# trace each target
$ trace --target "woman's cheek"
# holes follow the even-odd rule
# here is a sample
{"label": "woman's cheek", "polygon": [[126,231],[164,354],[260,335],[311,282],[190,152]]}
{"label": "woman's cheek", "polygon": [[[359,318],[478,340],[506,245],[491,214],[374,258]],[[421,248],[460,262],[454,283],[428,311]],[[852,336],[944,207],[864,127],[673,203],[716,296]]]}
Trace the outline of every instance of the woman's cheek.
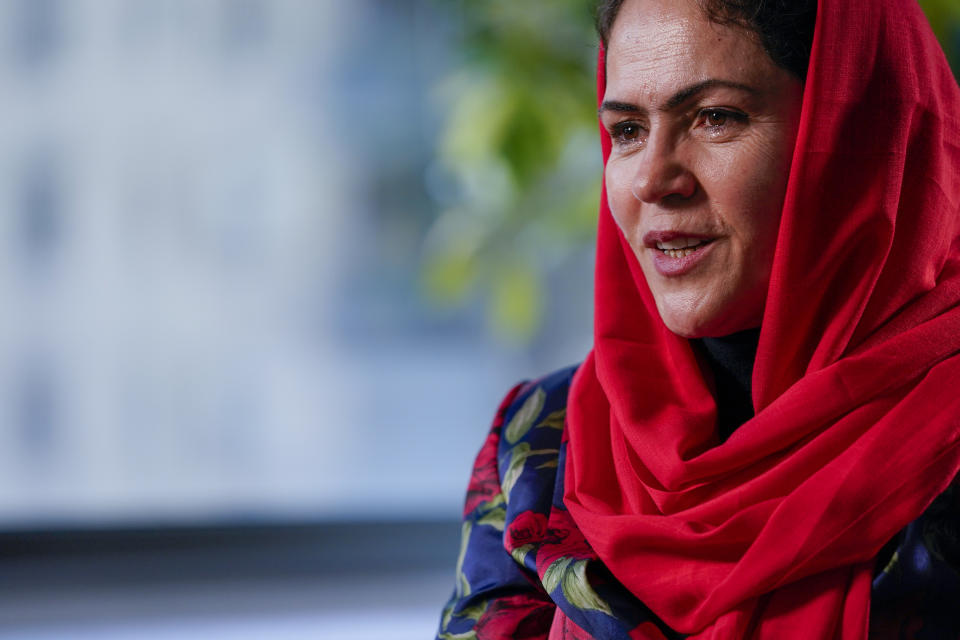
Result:
{"label": "woman's cheek", "polygon": [[605,180],[608,205],[616,223],[629,239],[628,228],[630,221],[628,215],[634,200],[630,187],[631,183],[629,179],[629,168],[625,162],[611,159],[606,167]]}

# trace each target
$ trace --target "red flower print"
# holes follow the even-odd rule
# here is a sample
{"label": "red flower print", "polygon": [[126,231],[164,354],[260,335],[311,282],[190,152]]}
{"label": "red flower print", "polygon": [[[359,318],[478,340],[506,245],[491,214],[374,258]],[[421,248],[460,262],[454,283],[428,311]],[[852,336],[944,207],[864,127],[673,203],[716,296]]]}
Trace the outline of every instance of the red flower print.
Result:
{"label": "red flower print", "polygon": [[547,517],[543,514],[529,510],[519,514],[508,526],[505,537],[505,547],[511,551],[523,545],[542,541],[547,533]]}
{"label": "red flower print", "polygon": [[499,406],[492,424],[492,431],[498,434],[505,420],[506,413],[518,395],[521,394],[530,387],[525,384],[521,383],[512,388],[506,395]]}
{"label": "red flower print", "polygon": [[501,492],[497,462],[497,450],[499,438],[497,433],[491,433],[488,437],[477,457],[468,487],[464,511],[465,517],[481,505],[494,499]]}
{"label": "red flower print", "polygon": [[564,509],[552,508],[548,522],[548,532],[546,538],[537,555],[537,565],[538,573],[542,574],[555,561],[563,557],[572,557],[578,559],[592,559],[596,557],[589,544],[574,522],[568,511]]}
{"label": "red flower print", "polygon": [[593,640],[592,636],[575,623],[558,609],[551,633],[550,640],[554,638],[566,640]]}
{"label": "red flower print", "polygon": [[517,396],[525,388],[523,384],[519,384],[510,390],[501,402],[494,418],[491,430],[476,459],[468,488],[464,512],[465,517],[482,504],[492,501],[501,491],[497,461],[497,453],[500,440],[500,434],[507,411]]}
{"label": "red flower print", "polygon": [[479,620],[474,628],[478,640],[500,640],[504,639],[525,640],[546,640],[555,611],[553,603],[534,598],[528,595],[515,595],[493,600]]}

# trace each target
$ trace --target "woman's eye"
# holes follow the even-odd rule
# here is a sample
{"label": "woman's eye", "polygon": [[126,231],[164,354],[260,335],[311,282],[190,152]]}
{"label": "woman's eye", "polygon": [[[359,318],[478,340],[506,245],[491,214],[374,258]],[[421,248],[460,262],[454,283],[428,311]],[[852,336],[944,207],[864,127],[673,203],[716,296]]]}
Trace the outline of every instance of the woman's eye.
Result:
{"label": "woman's eye", "polygon": [[704,127],[709,134],[713,137],[734,133],[742,125],[746,123],[748,119],[746,115],[741,113],[722,109],[707,109],[701,111],[697,119],[698,126]]}
{"label": "woman's eye", "polygon": [[611,136],[616,143],[620,144],[630,144],[638,141],[642,141],[643,137],[643,128],[636,122],[627,121],[618,123],[611,128]]}
{"label": "woman's eye", "polygon": [[705,115],[705,121],[708,126],[715,127],[723,126],[727,122],[728,114],[724,111],[708,111]]}

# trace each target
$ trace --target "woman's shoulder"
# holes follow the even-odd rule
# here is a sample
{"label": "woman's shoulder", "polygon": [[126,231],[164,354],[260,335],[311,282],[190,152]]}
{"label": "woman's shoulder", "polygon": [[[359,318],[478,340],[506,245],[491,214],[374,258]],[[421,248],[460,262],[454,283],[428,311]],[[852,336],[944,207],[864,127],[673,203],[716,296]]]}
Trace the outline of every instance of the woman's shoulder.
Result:
{"label": "woman's shoulder", "polygon": [[[557,461],[565,420],[567,396],[577,365],[558,370],[536,379],[519,383],[510,389],[501,402],[483,445],[475,460],[464,506],[464,516],[485,518],[496,510],[501,512],[500,518],[505,517],[505,509],[513,494],[544,494],[555,482]],[[513,504],[528,502],[521,498]],[[535,465],[527,465],[532,461],[537,461]]]}
{"label": "woman's shoulder", "polygon": [[502,424],[497,443],[497,473],[505,506],[505,521],[512,522],[518,518],[525,519],[535,518],[545,523],[552,506],[561,500],[563,495],[561,454],[569,389],[577,366],[564,368],[518,386],[502,417]]}
{"label": "woman's shoulder", "polygon": [[554,371],[544,376],[520,384],[513,388],[502,405],[498,417],[503,429],[501,440],[508,445],[515,444],[528,435],[531,429],[541,427],[548,427],[558,431],[562,431],[568,395],[573,376],[580,365],[575,365]]}
{"label": "woman's shoulder", "polygon": [[[513,389],[502,405],[494,425],[497,438],[497,458],[502,487],[508,502],[512,491],[517,482],[551,485],[565,426],[568,394],[577,365],[552,372],[542,377],[522,383]],[[531,468],[527,464],[530,458],[539,458],[541,463]],[[552,460],[543,460],[543,456],[552,456]]]}

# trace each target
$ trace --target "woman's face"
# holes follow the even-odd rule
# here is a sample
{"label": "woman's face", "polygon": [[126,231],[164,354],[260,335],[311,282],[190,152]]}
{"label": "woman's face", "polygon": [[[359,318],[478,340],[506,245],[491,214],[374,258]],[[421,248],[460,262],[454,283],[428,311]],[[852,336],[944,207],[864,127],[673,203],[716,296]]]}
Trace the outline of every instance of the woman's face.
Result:
{"label": "woman's face", "polygon": [[752,31],[710,23],[693,0],[625,0],[610,34],[606,60],[607,84],[600,115],[614,145],[605,172],[608,200],[613,216],[636,255],[665,325],[683,337],[719,336],[758,326],[761,322],[802,100],[802,84],[793,74],[775,65]]}

